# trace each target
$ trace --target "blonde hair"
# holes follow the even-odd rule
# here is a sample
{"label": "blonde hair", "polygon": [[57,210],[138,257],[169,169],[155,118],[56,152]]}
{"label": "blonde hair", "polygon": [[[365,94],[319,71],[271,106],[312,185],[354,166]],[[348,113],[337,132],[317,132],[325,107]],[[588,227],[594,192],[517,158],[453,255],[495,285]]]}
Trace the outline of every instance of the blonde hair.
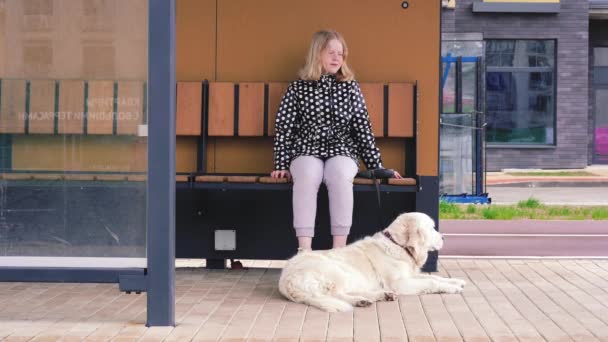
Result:
{"label": "blonde hair", "polygon": [[354,80],[354,74],[347,64],[348,50],[346,43],[341,34],[334,30],[322,30],[315,33],[312,38],[305,65],[299,72],[299,77],[303,80],[319,80],[322,74],[321,52],[331,40],[335,39],[339,41],[343,48],[343,64],[336,74],[337,81],[350,81]]}

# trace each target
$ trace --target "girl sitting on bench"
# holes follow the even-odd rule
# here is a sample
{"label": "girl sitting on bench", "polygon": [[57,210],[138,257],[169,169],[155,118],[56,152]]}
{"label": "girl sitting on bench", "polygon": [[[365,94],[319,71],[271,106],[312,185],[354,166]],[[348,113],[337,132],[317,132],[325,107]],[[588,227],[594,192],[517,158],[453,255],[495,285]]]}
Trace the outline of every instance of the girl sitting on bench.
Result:
{"label": "girl sitting on bench", "polygon": [[[358,170],[358,162],[360,157],[368,169],[383,168],[380,152],[376,145],[363,95],[353,73],[347,65],[348,50],[345,40],[337,31],[325,30],[314,33],[308,54],[306,64],[299,73],[300,78],[290,84],[280,104],[275,123],[276,131],[274,146],[275,169],[270,176],[278,178],[291,178],[293,182],[293,223],[299,246],[298,250],[310,250],[315,226],[317,196],[321,181],[328,188],[333,248],[345,246],[352,223],[353,211],[353,182]],[[394,178],[403,178],[395,170]]]}

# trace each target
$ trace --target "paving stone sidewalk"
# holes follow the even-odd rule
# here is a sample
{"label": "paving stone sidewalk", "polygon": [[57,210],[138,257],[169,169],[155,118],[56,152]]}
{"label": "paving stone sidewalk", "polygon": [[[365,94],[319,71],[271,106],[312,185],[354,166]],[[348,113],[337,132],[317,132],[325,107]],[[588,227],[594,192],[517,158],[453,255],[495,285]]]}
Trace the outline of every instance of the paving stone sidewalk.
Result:
{"label": "paving stone sidewalk", "polygon": [[231,270],[177,269],[176,327],[145,328],[145,295],[123,294],[112,284],[0,283],[0,340],[7,341],[191,341],[511,341],[608,341],[608,260],[504,260],[445,259],[440,261],[440,275],[465,278],[469,282],[461,295],[401,296],[397,302],[381,302],[367,308],[357,308],[352,312],[328,314],[312,308],[284,300],[276,290],[282,262],[254,261],[245,263],[249,270]]}

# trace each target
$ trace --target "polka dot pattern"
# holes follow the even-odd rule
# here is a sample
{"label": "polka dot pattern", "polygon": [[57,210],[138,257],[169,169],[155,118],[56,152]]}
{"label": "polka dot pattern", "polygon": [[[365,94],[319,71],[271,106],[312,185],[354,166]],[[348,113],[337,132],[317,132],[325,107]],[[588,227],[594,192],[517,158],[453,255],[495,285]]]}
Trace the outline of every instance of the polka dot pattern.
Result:
{"label": "polka dot pattern", "polygon": [[274,155],[275,159],[275,170],[288,170],[292,160],[299,156],[313,156],[321,158],[328,158],[336,156],[349,156],[357,162],[361,158],[368,169],[382,168],[380,152],[376,146],[366,105],[359,85],[356,81],[338,82],[334,75],[322,75],[319,81],[298,80],[291,83],[282,99],[276,118],[275,127]]}

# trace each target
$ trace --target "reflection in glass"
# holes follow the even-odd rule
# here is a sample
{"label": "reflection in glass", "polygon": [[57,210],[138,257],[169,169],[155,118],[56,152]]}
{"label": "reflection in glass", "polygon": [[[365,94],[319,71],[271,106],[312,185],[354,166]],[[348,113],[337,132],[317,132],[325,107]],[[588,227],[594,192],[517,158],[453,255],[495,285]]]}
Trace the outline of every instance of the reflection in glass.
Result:
{"label": "reflection in glass", "polygon": [[146,103],[147,76],[147,0],[4,0],[0,6],[0,256],[145,257],[147,137],[138,135],[147,123]]}
{"label": "reflection in glass", "polygon": [[554,110],[553,75],[549,72],[544,73],[516,72],[487,72],[486,83],[487,133],[487,142],[530,143],[553,144]]}
{"label": "reflection in glass", "polygon": [[554,80],[555,48],[555,42],[551,40],[488,40],[486,54],[487,58],[486,81],[486,141],[490,143],[525,144],[555,144],[554,126],[555,122],[555,84]]}
{"label": "reflection in glass", "polygon": [[486,62],[488,67],[553,67],[554,63],[555,43],[553,40],[488,40],[486,43]]}

